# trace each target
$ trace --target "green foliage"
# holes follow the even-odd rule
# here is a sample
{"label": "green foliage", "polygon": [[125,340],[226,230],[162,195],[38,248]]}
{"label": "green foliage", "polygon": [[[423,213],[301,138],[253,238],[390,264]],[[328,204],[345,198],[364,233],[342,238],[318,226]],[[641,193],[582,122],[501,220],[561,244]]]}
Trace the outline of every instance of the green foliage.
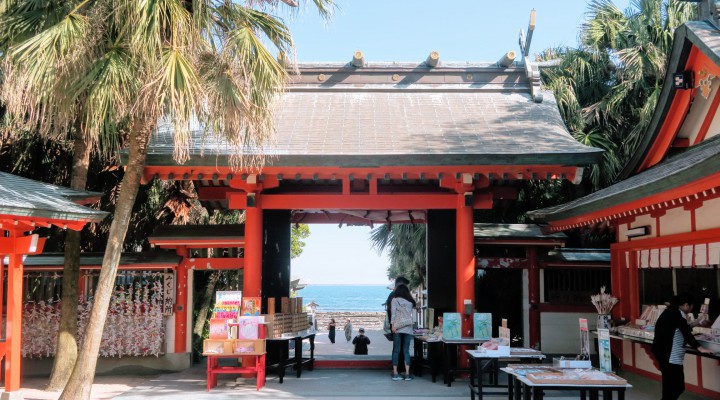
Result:
{"label": "green foliage", "polygon": [[675,28],[694,17],[694,5],[676,0],[635,0],[628,9],[621,11],[609,0],[594,0],[589,3],[587,17],[580,34],[582,45],[578,48],[547,49],[538,56],[539,61],[561,59],[558,68],[546,68],[541,71],[544,85],[554,92],[563,118],[574,137],[582,143],[605,150],[602,164],[590,166],[584,176],[587,189],[594,190],[611,185],[637,148],[641,136],[647,129],[661,91]]}
{"label": "green foliage", "polygon": [[291,259],[299,257],[302,253],[306,244],[302,239],[307,239],[310,235],[310,227],[306,224],[293,224],[291,230]]}
{"label": "green foliage", "polygon": [[413,288],[424,285],[426,266],[426,224],[385,224],[371,230],[371,242],[374,248],[380,253],[387,249],[391,263],[388,269],[388,278],[393,281],[397,276],[402,275],[410,281],[409,288]]}

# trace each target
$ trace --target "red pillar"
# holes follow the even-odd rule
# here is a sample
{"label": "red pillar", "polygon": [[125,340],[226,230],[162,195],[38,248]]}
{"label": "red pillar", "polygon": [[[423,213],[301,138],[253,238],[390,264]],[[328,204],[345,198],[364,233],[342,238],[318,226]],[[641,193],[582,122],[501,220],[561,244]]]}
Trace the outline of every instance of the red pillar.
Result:
{"label": "red pillar", "polygon": [[611,293],[618,298],[619,303],[613,310],[613,318],[617,319],[624,318],[629,318],[629,310],[628,306],[629,300],[627,294],[627,290],[624,284],[623,273],[626,269],[625,262],[621,257],[624,253],[611,244],[611,259],[610,263],[611,279]]}
{"label": "red pillar", "polygon": [[639,290],[639,273],[637,260],[636,256],[637,252],[632,250],[630,253],[629,268],[627,268],[627,284],[628,292],[627,292],[629,312],[629,321],[635,321],[639,316],[640,309]]}
{"label": "red pillar", "polygon": [[[469,299],[474,303],[474,289],[475,267],[473,221],[473,208],[465,205],[464,197],[461,193],[458,197],[458,201],[456,221],[456,296],[456,306],[457,312],[463,313],[463,337],[469,334],[469,328],[466,324],[471,324],[472,315],[466,317],[464,314],[464,300]],[[475,305],[473,304],[472,309],[475,309]]]}
{"label": "red pillar", "polygon": [[23,271],[23,267],[21,261],[21,255],[16,253],[9,253],[8,278],[6,326],[6,351],[7,351],[5,363],[5,392],[19,391],[21,380],[22,340],[21,331],[22,327]]}
{"label": "red pillar", "polygon": [[261,200],[261,194],[256,194],[256,200],[255,207],[247,207],[245,218],[245,252],[244,256],[245,260],[244,273],[243,296],[257,297],[261,297],[262,265],[262,240],[263,234],[262,227],[263,223],[262,216],[262,210],[260,206]]}
{"label": "red pillar", "polygon": [[[175,313],[175,325],[174,323],[175,338],[174,353],[186,353],[187,349],[186,342],[187,342],[188,290],[188,274],[185,262],[180,262],[176,270],[176,286],[175,290],[176,294],[176,301],[174,309]],[[185,247],[178,247],[176,250],[177,254],[183,257],[182,261],[186,261],[189,255],[189,250]]]}
{"label": "red pillar", "polygon": [[530,247],[527,255],[529,263],[528,278],[529,290],[529,301],[530,305],[529,314],[529,340],[528,345],[533,348],[536,344],[539,346],[541,339],[541,332],[540,325],[541,321],[539,308],[540,302],[540,271],[537,260],[537,249],[533,247]]}

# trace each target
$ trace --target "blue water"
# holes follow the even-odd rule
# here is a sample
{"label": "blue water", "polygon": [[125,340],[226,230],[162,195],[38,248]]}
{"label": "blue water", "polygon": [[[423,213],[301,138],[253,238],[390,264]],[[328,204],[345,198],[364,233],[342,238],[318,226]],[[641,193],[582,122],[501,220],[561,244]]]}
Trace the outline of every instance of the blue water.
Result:
{"label": "blue water", "polygon": [[366,312],[385,311],[382,305],[386,300],[390,292],[385,285],[315,285],[310,284],[298,292],[298,297],[303,297],[303,305],[307,305],[314,300],[318,305],[317,312],[354,311],[362,311]]}

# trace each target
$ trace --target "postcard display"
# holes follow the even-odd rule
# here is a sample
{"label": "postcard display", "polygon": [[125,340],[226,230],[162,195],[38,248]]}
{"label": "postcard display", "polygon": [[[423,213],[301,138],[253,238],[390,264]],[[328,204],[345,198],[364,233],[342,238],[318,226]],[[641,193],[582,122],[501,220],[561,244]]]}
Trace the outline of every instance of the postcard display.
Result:
{"label": "postcard display", "polygon": [[492,314],[488,313],[473,313],[473,338],[481,340],[490,340],[492,333]]}
{"label": "postcard display", "polygon": [[209,338],[204,341],[203,350],[203,355],[226,355],[230,354],[247,355],[263,354],[265,350],[265,340],[259,337],[259,324],[264,323],[263,318],[259,313],[259,298],[250,297],[243,299],[241,291],[218,291],[209,324]]}

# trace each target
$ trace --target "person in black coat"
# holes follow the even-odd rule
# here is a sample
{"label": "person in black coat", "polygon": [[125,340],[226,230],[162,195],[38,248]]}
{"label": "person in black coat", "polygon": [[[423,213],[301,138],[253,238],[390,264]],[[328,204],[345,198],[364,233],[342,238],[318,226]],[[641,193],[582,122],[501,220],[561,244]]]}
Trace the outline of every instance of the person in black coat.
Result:
{"label": "person in black coat", "polygon": [[331,319],[328,325],[328,337],[332,345],[335,343],[336,329],[336,322],[334,318],[331,318]]}
{"label": "person in black coat", "polygon": [[359,334],[352,340],[352,344],[356,347],[354,347],[354,354],[359,355],[368,355],[368,345],[371,343],[369,338],[365,334],[364,328],[359,328]]}
{"label": "person in black coat", "polygon": [[685,381],[683,367],[683,362],[686,344],[700,352],[711,353],[708,349],[702,348],[692,334],[692,330],[687,322],[686,314],[691,312],[694,304],[692,294],[681,294],[674,297],[669,305],[662,313],[656,322],[654,338],[652,346],[652,352],[658,362],[662,376],[662,400],[677,400],[685,388]]}

